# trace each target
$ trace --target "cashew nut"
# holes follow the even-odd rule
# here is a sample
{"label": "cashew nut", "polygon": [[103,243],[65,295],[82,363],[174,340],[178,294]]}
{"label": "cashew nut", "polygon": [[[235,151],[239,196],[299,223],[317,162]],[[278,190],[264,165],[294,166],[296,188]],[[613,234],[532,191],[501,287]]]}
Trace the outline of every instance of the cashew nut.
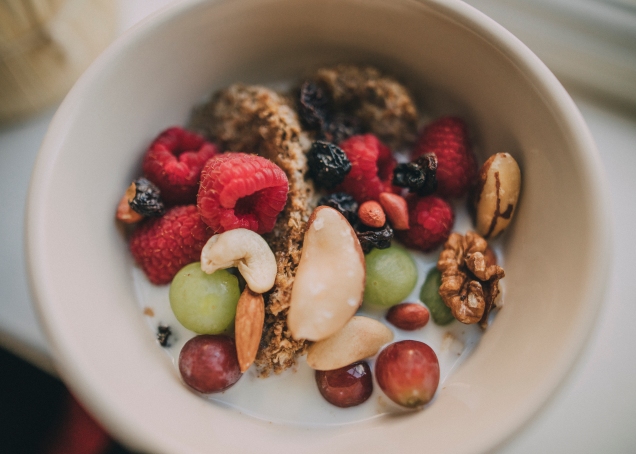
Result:
{"label": "cashew nut", "polygon": [[273,287],[277,272],[277,266],[275,257],[266,241],[259,234],[247,229],[239,228],[212,236],[203,248],[201,255],[201,269],[206,273],[211,274],[218,270],[233,267],[237,267],[250,289],[256,293],[264,293]]}

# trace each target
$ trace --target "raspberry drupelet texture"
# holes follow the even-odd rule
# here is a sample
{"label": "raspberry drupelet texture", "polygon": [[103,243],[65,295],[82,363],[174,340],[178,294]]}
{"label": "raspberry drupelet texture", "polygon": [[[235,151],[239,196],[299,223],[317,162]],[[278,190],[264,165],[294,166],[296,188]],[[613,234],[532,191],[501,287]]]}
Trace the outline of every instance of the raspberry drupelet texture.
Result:
{"label": "raspberry drupelet texture", "polygon": [[443,117],[434,121],[422,130],[415,148],[413,160],[427,153],[433,153],[437,158],[436,178],[437,182],[437,192],[440,196],[456,198],[464,196],[475,183],[477,172],[477,161],[469,143],[467,126],[462,120],[456,117]]}
{"label": "raspberry drupelet texture", "polygon": [[142,166],[144,175],[160,189],[163,201],[170,205],[182,205],[195,203],[201,171],[206,161],[219,152],[214,144],[207,142],[199,135],[178,127],[173,127],[164,131],[153,141],[145,155]]}
{"label": "raspberry drupelet texture", "polygon": [[216,156],[207,162],[201,173],[201,181],[197,199],[198,208],[204,222],[217,233],[238,228],[246,228],[262,235],[272,230],[276,222],[276,218],[285,206],[289,187],[287,176],[282,169],[267,159],[260,156],[234,152],[228,152]]}
{"label": "raspberry drupelet texture", "polygon": [[409,224],[410,226],[408,230],[397,231],[398,238],[408,247],[419,249],[425,252],[429,252],[445,242],[449,236],[454,222],[454,213],[451,206],[441,198],[434,196],[419,197],[415,195],[409,195],[407,199],[409,211]]}
{"label": "raspberry drupelet texture", "polygon": [[340,143],[340,147],[345,153],[351,164],[351,170],[345,177],[343,182],[336,188],[336,192],[344,192],[350,194],[359,204],[369,200],[378,200],[381,192],[396,192],[392,183],[393,171],[397,164],[390,149],[385,145],[373,134],[365,134],[353,136]]}
{"label": "raspberry drupelet texture", "polygon": [[160,285],[170,283],[172,279],[183,266],[199,260],[202,248],[213,233],[202,221],[195,205],[173,207],[168,210],[164,216],[159,218],[152,218],[140,225],[131,235],[129,247],[136,262],[140,265],[150,281],[155,284]]}

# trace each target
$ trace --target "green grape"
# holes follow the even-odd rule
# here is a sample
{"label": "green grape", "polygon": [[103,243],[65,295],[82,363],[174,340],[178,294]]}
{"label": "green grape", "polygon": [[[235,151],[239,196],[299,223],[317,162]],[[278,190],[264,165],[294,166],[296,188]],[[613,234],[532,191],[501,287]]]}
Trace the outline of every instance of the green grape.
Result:
{"label": "green grape", "polygon": [[444,326],[455,320],[450,308],[445,304],[438,292],[441,282],[441,272],[434,266],[429,272],[421,289],[420,295],[420,299],[429,309],[433,321],[438,325]]}
{"label": "green grape", "polygon": [[407,251],[401,247],[394,245],[385,249],[374,249],[365,256],[366,266],[366,281],[364,295],[364,302],[372,305],[388,307],[400,303],[410,294],[417,282],[417,270],[415,262]]}
{"label": "green grape", "polygon": [[182,268],[172,280],[169,293],[170,305],[178,321],[186,328],[199,334],[219,334],[225,331],[233,322],[240,293],[237,277],[225,270],[219,270],[211,274],[207,274],[201,270],[201,262],[194,262]]}

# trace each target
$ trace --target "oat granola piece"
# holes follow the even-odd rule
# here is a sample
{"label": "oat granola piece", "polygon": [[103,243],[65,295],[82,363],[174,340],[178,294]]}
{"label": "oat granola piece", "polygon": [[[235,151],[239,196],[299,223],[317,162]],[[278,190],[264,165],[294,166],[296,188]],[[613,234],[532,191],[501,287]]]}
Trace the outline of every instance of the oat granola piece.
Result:
{"label": "oat granola piece", "polygon": [[344,114],[360,120],[363,129],[376,135],[385,143],[393,148],[400,148],[414,142],[416,137],[418,118],[417,109],[413,100],[407,89],[394,78],[382,74],[376,68],[369,66],[340,65],[318,69],[310,78],[316,85],[323,88],[330,101],[330,109],[335,113]]}
{"label": "oat granola piece", "polygon": [[268,375],[271,371],[278,373],[294,365],[298,355],[304,353],[307,347],[304,341],[293,340],[286,324],[287,313],[296,268],[300,259],[302,242],[307,221],[312,210],[313,188],[311,182],[303,179],[307,168],[305,153],[311,144],[302,131],[297,116],[288,99],[265,87],[236,84],[215,94],[209,102],[194,110],[190,123],[190,128],[200,132],[222,146],[226,150],[256,153],[271,160],[286,172],[290,185],[287,205],[279,217],[273,231],[265,237],[276,257],[277,273],[274,288],[266,297],[265,325],[256,363],[262,375]]}
{"label": "oat granola piece", "polygon": [[465,324],[480,323],[481,328],[486,328],[489,313],[499,292],[499,280],[505,276],[504,269],[495,264],[495,256],[489,248],[486,240],[474,232],[468,232],[465,236],[458,233],[452,233],[444,245],[444,249],[440,254],[437,267],[442,273],[439,292],[444,302],[451,310],[456,319]]}

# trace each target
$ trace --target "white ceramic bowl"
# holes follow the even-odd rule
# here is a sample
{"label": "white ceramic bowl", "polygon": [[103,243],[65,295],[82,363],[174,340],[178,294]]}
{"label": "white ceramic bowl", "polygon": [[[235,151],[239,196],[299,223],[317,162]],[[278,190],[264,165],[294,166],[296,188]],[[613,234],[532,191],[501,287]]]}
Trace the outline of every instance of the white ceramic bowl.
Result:
{"label": "white ceramic bowl", "polygon": [[[54,117],[35,167],[28,207],[28,261],[34,293],[62,378],[106,427],[130,447],[149,452],[462,452],[480,452],[496,447],[523,425],[547,400],[572,367],[591,330],[600,306],[609,256],[605,190],[593,141],[576,107],[552,74],[524,45],[487,17],[460,1],[368,0],[257,0],[213,1],[193,0],[180,3],[151,17],[116,41],[79,80]],[[233,82],[266,82],[299,77],[308,67],[340,61],[372,63],[407,80],[430,113],[455,113],[466,118],[477,133],[476,141],[483,153],[511,152],[521,164],[524,180],[517,217],[505,239],[506,305],[469,359],[449,379],[430,408],[406,417],[387,417],[339,427],[323,428],[270,424],[207,402],[187,390],[143,322],[133,293],[130,256],[113,219],[114,208],[128,182],[137,174],[143,148],[163,127],[186,122],[190,109],[208,93]]]}

